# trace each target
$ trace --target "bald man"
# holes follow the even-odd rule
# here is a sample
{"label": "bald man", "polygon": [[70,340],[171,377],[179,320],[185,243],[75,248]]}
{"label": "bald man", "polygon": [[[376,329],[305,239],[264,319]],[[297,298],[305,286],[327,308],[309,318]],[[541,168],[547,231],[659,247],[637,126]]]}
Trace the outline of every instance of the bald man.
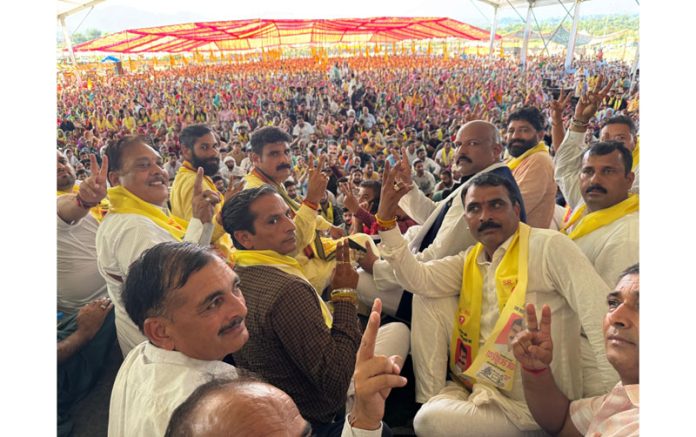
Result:
{"label": "bald man", "polygon": [[[461,192],[473,177],[483,173],[491,172],[511,181],[517,196],[522,197],[510,169],[500,159],[503,148],[499,132],[493,124],[479,119],[465,124],[458,131],[454,142],[456,147],[453,169],[463,175],[459,186],[455,186],[449,196],[439,202],[435,202],[425,196],[412,182],[406,153],[402,150],[402,171],[400,175],[401,182],[409,191],[399,202],[399,206],[421,226],[413,226],[405,235],[410,251],[415,252],[418,260],[424,262],[456,254],[477,243],[466,226]],[[368,304],[376,297],[381,298],[385,309],[391,309],[399,317],[410,318],[412,326],[411,344],[416,378],[416,402],[424,403],[445,385],[446,370],[435,375],[437,368],[446,369],[446,363],[438,367],[434,360],[447,355],[447,351],[431,352],[434,336],[448,337],[447,329],[452,323],[453,317],[452,308],[456,308],[457,297],[414,296],[399,283],[391,265],[386,259],[379,260],[369,253],[359,261],[362,268],[358,285],[358,291],[363,301]],[[436,314],[441,323],[436,326],[424,326],[423,313]],[[525,205],[521,205],[520,219],[526,221]],[[413,334],[417,329],[421,334]]]}

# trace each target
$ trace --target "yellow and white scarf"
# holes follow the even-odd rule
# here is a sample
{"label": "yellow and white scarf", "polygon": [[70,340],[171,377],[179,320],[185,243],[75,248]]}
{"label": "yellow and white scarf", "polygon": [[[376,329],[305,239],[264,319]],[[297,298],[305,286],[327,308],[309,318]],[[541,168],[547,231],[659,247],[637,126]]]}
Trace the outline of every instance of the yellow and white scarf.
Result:
{"label": "yellow and white scarf", "polygon": [[563,225],[560,230],[563,233],[567,234],[569,238],[575,240],[615,221],[628,214],[639,211],[639,195],[630,193],[628,198],[608,208],[602,209],[585,215],[586,208],[586,204],[583,204],[575,210],[569,218]]}
{"label": "yellow and white scarf", "polygon": [[479,351],[483,289],[483,278],[476,261],[484,249],[481,243],[476,244],[468,253],[465,260],[458,310],[454,322],[454,328],[450,346],[450,369],[458,379],[466,384],[477,381],[511,391],[517,362],[507,343],[507,335],[515,319],[524,318],[525,310],[525,302],[528,280],[528,260],[530,227],[521,222],[495,272],[495,281],[500,315],[491,334],[485,341],[483,348]]}
{"label": "yellow and white scarf", "polygon": [[109,209],[109,213],[128,213],[141,215],[147,217],[160,227],[165,230],[178,241],[182,241],[189,222],[176,216],[166,214],[161,208],[154,205],[141,199],[126,189],[122,186],[117,186],[108,189],[108,196],[111,204]]}

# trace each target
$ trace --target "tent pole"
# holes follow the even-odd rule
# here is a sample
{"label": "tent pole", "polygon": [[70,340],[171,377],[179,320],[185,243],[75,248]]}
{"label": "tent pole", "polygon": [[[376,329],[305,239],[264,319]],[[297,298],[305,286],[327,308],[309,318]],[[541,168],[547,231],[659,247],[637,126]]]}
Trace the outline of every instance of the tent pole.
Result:
{"label": "tent pole", "polygon": [[527,51],[530,33],[531,19],[530,21],[534,0],[530,0],[529,2],[526,20],[525,21],[525,27],[523,43],[522,49],[520,55],[520,64],[526,68],[527,55]]}
{"label": "tent pole", "polygon": [[571,32],[569,36],[565,64],[565,70],[567,71],[571,68],[572,64],[576,41],[577,31],[578,24],[580,15],[579,10],[580,4],[582,0],[575,0],[575,7],[573,13],[573,22]]}
{"label": "tent pole", "polygon": [[490,34],[489,52],[489,56],[492,57],[493,55],[493,51],[494,47],[495,37],[497,26],[498,10],[498,6],[494,6],[493,22],[492,23]]}
{"label": "tent pole", "polygon": [[636,53],[633,65],[632,67],[630,84],[629,96],[632,94],[636,83],[635,79],[639,62],[639,40],[637,43],[636,49]]}
{"label": "tent pole", "polygon": [[67,45],[72,63],[75,69],[75,74],[79,77],[80,75],[73,49],[70,36],[67,30],[65,23],[65,17],[61,16],[59,19],[61,25],[62,33],[63,31],[65,41]]}

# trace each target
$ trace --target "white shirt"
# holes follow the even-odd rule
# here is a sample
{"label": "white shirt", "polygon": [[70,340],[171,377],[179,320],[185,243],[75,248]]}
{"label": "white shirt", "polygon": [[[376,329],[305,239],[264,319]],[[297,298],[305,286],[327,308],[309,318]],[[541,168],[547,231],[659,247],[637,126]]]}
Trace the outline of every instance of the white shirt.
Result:
{"label": "white shirt", "polygon": [[237,378],[237,371],[233,366],[221,361],[204,361],[191,358],[179,352],[163,350],[145,341],[132,348],[120,367],[113,386],[109,410],[108,437],[135,437],[139,436],[156,437],[164,435],[172,413],[198,387],[216,377]]}
{"label": "white shirt", "polygon": [[[128,315],[121,297],[122,286],[130,266],[143,252],[159,243],[176,241],[171,234],[157,225],[153,221],[142,215],[134,214],[108,213],[102,222],[96,234],[96,244],[98,267],[101,274],[106,281],[109,295],[114,306],[117,337],[122,352],[125,357],[131,349],[146,339]],[[210,243],[213,227],[211,223],[204,225],[195,217],[190,222],[183,240],[206,245]],[[120,282],[111,275],[122,278]]]}
{"label": "white shirt", "polygon": [[97,221],[88,213],[85,217],[73,224],[68,224],[57,216],[57,309],[67,314],[76,313],[82,306],[96,299],[107,295],[107,284],[99,272],[97,264],[97,254],[95,240],[98,227]]}
{"label": "white shirt", "polygon": [[[575,240],[576,243],[594,266],[596,270],[609,286],[613,288],[618,281],[618,277],[622,271],[639,261],[639,212],[627,215],[613,222]],[[582,133],[569,131],[554,159],[555,165],[555,178],[570,208],[574,210],[585,204],[582,195],[580,187],[580,174],[585,147]],[[637,181],[630,190],[638,190]],[[636,181],[639,175],[636,171]]]}
{"label": "white shirt", "polygon": [[298,136],[302,139],[309,140],[311,134],[315,132],[313,126],[306,122],[305,122],[302,128],[299,124],[295,125],[293,129],[292,136]]}
{"label": "white shirt", "polygon": [[[463,216],[464,210],[461,194],[464,188],[468,186],[468,182],[451,192],[449,196],[437,203],[425,196],[415,185],[399,202],[399,206],[415,221],[423,226],[409,228],[408,234],[409,250],[416,254],[417,259],[424,262],[456,254],[472,245],[476,242],[468,229]],[[380,292],[387,292],[407,288],[398,283],[391,266],[386,260],[378,260],[373,266],[373,276],[375,285]],[[419,248],[425,236],[432,226],[440,212],[451,199],[452,202],[434,239],[430,246],[420,253]],[[507,166],[501,162],[497,162],[484,169],[468,180],[473,179],[476,175],[491,171],[497,168]]]}
{"label": "white shirt", "polygon": [[[554,359],[550,366],[560,390],[570,399],[579,399],[588,395],[584,391],[581,351],[581,327],[586,334],[595,357],[595,363],[590,363],[601,376],[601,386],[606,392],[619,380],[618,375],[606,359],[602,326],[602,320],[607,311],[605,300],[610,289],[597,274],[591,264],[572,240],[556,231],[532,228],[529,243],[528,285],[525,302],[535,304],[540,314],[542,304],[549,304],[552,314],[552,335],[554,346]],[[459,296],[462,284],[462,274],[466,255],[472,247],[455,255],[420,263],[408,249],[407,243],[396,229],[379,233],[383,241],[380,247],[382,257],[389,261],[399,282],[406,288],[416,294],[428,297]],[[484,251],[477,261],[483,280],[483,294],[480,335],[481,346],[492,331],[499,315],[494,273],[510,243],[509,238],[494,253],[491,261],[486,261]],[[508,392],[475,384],[473,397],[486,396],[498,404],[508,417],[522,429],[536,425],[526,405],[518,366],[512,390]]]}
{"label": "white shirt", "polygon": [[[582,158],[587,147],[584,141],[584,133],[574,132],[569,129],[554,158],[555,173],[554,175],[557,183],[567,202],[574,208],[582,202],[582,198],[579,178],[582,166]],[[635,178],[630,191],[633,193],[639,193],[639,165],[634,170]]]}

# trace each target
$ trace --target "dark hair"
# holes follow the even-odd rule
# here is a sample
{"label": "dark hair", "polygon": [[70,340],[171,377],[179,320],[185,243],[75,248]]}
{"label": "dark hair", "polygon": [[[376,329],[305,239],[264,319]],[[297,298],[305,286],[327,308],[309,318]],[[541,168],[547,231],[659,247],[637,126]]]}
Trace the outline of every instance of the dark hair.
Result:
{"label": "dark hair", "polygon": [[363,188],[367,188],[373,190],[375,197],[372,203],[372,207],[369,212],[372,214],[376,214],[380,202],[381,190],[381,182],[373,180],[362,180],[359,186]]}
{"label": "dark hair", "polygon": [[123,288],[122,297],[126,311],[135,324],[143,331],[144,321],[149,317],[165,314],[165,304],[171,292],[185,285],[190,275],[200,270],[217,257],[214,251],[210,248],[187,242],[165,242],[156,245],[143,252],[130,266]]}
{"label": "dark hair", "polygon": [[625,174],[626,176],[632,171],[633,161],[632,154],[620,141],[606,141],[602,142],[596,142],[589,146],[583,154],[583,156],[604,156],[612,153],[615,151],[619,152],[624,165]]}
{"label": "dark hair", "polygon": [[224,179],[221,175],[217,174],[213,176],[212,176],[211,180],[214,182],[220,180],[224,181]]}
{"label": "dark hair", "polygon": [[536,131],[540,131],[544,129],[546,124],[543,116],[537,107],[527,106],[519,109],[510,114],[507,121],[508,126],[512,121],[519,120],[527,121],[533,126]]}
{"label": "dark hair", "polygon": [[521,206],[521,201],[517,196],[516,191],[511,181],[508,179],[491,172],[485,172],[471,179],[468,185],[463,189],[461,194],[462,202],[464,203],[468,189],[475,186],[479,187],[484,186],[504,186],[508,193],[509,198],[513,206],[516,204]]}
{"label": "dark hair", "polygon": [[635,136],[637,134],[635,125],[633,121],[630,117],[623,115],[618,115],[607,119],[602,123],[601,128],[603,129],[605,126],[613,124],[622,124],[628,126],[630,131],[631,135]]}
{"label": "dark hair", "polygon": [[413,167],[416,168],[414,167],[418,164],[424,164],[422,160],[420,159],[415,159],[412,164]]}
{"label": "dark hair", "polygon": [[451,171],[447,169],[443,169],[440,173],[440,177],[441,177],[446,174],[452,177],[452,175]]}
{"label": "dark hair", "polygon": [[297,185],[296,182],[290,179],[288,179],[283,182],[284,187],[287,188],[291,186],[295,186]]}
{"label": "dark hair", "polygon": [[293,138],[286,132],[275,126],[265,126],[254,131],[251,135],[249,140],[252,148],[253,153],[262,156],[264,145],[282,142],[291,143]]}
{"label": "dark hair", "polygon": [[624,277],[630,275],[638,275],[639,273],[639,263],[637,263],[629,267],[620,274],[618,279],[620,280]]}
{"label": "dark hair", "polygon": [[121,169],[122,163],[122,156],[125,149],[132,145],[139,143],[148,144],[148,138],[141,135],[129,135],[119,139],[117,142],[109,144],[106,148],[105,153],[108,158],[109,163],[108,172],[117,171]]}
{"label": "dark hair", "polygon": [[278,193],[272,186],[266,184],[259,187],[244,190],[229,199],[225,202],[221,211],[222,223],[224,230],[230,234],[234,247],[241,250],[247,249],[234,237],[234,231],[248,231],[252,234],[255,234],[254,223],[256,217],[250,210],[252,203],[261,196]]}
{"label": "dark hair", "polygon": [[182,146],[187,148],[192,151],[197,140],[207,134],[212,133],[212,131],[207,125],[203,124],[194,124],[188,126],[181,131],[179,136],[179,140]]}

